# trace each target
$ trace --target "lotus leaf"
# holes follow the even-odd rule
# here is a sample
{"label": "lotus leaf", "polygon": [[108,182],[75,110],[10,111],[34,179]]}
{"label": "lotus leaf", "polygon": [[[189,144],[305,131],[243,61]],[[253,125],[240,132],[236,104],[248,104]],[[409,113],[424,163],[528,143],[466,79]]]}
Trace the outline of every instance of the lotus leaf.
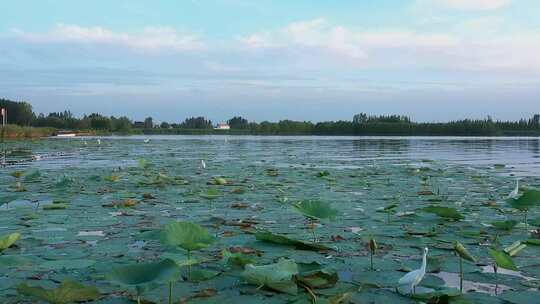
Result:
{"label": "lotus leaf", "polygon": [[337,216],[339,212],[330,205],[321,201],[311,200],[307,200],[305,201],[301,201],[294,205],[295,209],[301,213],[305,216],[312,219],[333,219]]}
{"label": "lotus leaf", "polygon": [[17,289],[18,293],[22,295],[32,297],[53,304],[64,304],[77,302],[97,300],[100,296],[99,292],[95,287],[85,286],[77,282],[68,280],[62,282],[58,288],[52,289],[45,289],[41,287],[33,287],[24,283],[18,286]]}
{"label": "lotus leaf", "polygon": [[526,190],[521,196],[516,199],[511,198],[511,199],[507,200],[510,205],[510,206],[516,209],[524,211],[528,210],[533,207],[538,206],[540,206],[540,191],[536,190]]}
{"label": "lotus leaf", "polygon": [[429,206],[422,209],[422,210],[426,212],[435,214],[439,216],[440,217],[447,218],[455,220],[459,220],[464,218],[465,217],[454,208],[450,207],[436,206]]}
{"label": "lotus leaf", "polygon": [[179,278],[180,273],[180,269],[175,262],[169,259],[165,259],[159,262],[154,262],[142,264],[135,264],[122,267],[115,269],[107,275],[107,279],[125,286],[135,287],[139,296],[146,291],[156,288],[157,284],[175,281]]}
{"label": "lotus leaf", "polygon": [[241,274],[242,278],[246,280],[248,283],[263,287],[263,286],[276,291],[294,295],[297,295],[297,286],[293,280],[294,276],[298,274],[298,265],[292,260],[285,259],[281,258],[278,263],[259,266],[255,266],[252,264],[245,265],[245,269]]}
{"label": "lotus leaf", "polygon": [[161,234],[161,242],[167,245],[180,247],[188,251],[197,250],[205,248],[212,244],[216,239],[204,228],[197,224],[189,222],[172,222],[165,226]]}
{"label": "lotus leaf", "polygon": [[512,257],[518,254],[522,249],[526,248],[526,244],[522,243],[519,240],[511,245],[505,248],[504,247],[504,252],[505,252],[510,256]]}
{"label": "lotus leaf", "polygon": [[506,252],[497,250],[495,249],[489,249],[489,253],[492,258],[493,258],[495,262],[498,267],[510,270],[518,271],[518,269],[514,263],[512,259]]}
{"label": "lotus leaf", "polygon": [[20,233],[12,233],[8,235],[6,235],[0,238],[0,252],[10,247],[17,241],[20,239],[21,235]]}
{"label": "lotus leaf", "polygon": [[491,225],[497,229],[502,230],[509,231],[513,229],[517,224],[519,222],[512,220],[507,220],[505,221],[500,221],[492,222]]}
{"label": "lotus leaf", "polygon": [[266,231],[260,231],[255,234],[257,240],[261,241],[266,242],[289,246],[293,246],[297,249],[304,250],[313,250],[317,251],[322,250],[330,250],[330,248],[323,245],[309,242],[292,239],[287,237],[283,235],[276,234]]}

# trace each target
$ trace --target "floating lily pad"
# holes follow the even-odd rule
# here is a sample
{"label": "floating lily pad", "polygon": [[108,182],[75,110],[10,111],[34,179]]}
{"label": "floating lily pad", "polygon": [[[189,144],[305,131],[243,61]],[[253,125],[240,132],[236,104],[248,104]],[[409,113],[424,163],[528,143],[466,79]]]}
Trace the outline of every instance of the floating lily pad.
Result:
{"label": "floating lily pad", "polygon": [[425,212],[432,213],[444,218],[447,218],[455,220],[459,220],[464,218],[465,217],[454,208],[450,207],[434,206],[429,206],[422,209]]}
{"label": "floating lily pad", "polygon": [[259,266],[255,266],[251,264],[246,265],[245,269],[240,276],[248,282],[260,287],[266,287],[273,290],[293,295],[297,294],[297,286],[292,277],[298,274],[298,266],[294,261],[286,259],[280,259],[277,264],[272,264]]}
{"label": "floating lily pad", "polygon": [[52,289],[47,289],[40,287],[33,287],[24,283],[18,286],[17,290],[19,294],[41,300],[53,304],[63,304],[96,300],[100,298],[100,294],[97,288],[83,285],[74,281],[68,280],[61,283],[59,287]]}

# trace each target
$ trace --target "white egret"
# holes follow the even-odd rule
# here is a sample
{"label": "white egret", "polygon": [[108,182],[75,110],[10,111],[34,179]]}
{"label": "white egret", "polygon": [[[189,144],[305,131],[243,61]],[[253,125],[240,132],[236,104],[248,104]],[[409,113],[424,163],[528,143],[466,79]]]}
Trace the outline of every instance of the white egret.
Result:
{"label": "white egret", "polygon": [[146,139],[144,139],[144,143],[149,143],[150,141],[150,139],[148,138]]}
{"label": "white egret", "polygon": [[206,168],[206,164],[204,160],[201,160],[201,166],[204,170]]}
{"label": "white egret", "polygon": [[98,143],[96,144],[101,145],[101,141],[98,137],[97,142]]}
{"label": "white egret", "polygon": [[410,286],[411,292],[413,295],[415,292],[415,287],[421,282],[424,277],[426,272],[428,248],[424,248],[422,263],[421,268],[413,271],[409,272],[400,279],[398,283],[401,286],[405,285]]}
{"label": "white egret", "polygon": [[514,189],[508,196],[508,198],[515,199],[517,199],[519,196],[519,179],[516,179],[516,185]]}

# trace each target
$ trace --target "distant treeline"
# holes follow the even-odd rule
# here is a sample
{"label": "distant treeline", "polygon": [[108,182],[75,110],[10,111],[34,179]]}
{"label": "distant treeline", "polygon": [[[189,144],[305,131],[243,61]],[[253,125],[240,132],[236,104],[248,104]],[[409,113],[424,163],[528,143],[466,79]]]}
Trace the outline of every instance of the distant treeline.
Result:
{"label": "distant treeline", "polygon": [[77,118],[69,111],[35,115],[29,103],[0,99],[0,107],[8,109],[8,122],[15,125],[53,128],[61,130],[94,130],[100,132],[122,133],[167,134],[218,134],[222,133],[235,134],[294,135],[375,135],[458,136],[492,136],[507,135],[511,136],[540,135],[540,114],[535,114],[530,118],[517,121],[494,121],[489,116],[485,119],[467,119],[455,121],[434,123],[423,123],[411,121],[410,117],[399,115],[375,116],[362,113],[354,115],[352,120],[328,121],[315,123],[308,121],[302,121],[282,120],[278,122],[250,122],[242,117],[234,117],[227,121],[231,130],[214,130],[214,123],[204,117],[190,117],[179,123],[167,122],[155,123],[151,116],[142,121],[133,121],[127,117],[106,116],[96,113]]}

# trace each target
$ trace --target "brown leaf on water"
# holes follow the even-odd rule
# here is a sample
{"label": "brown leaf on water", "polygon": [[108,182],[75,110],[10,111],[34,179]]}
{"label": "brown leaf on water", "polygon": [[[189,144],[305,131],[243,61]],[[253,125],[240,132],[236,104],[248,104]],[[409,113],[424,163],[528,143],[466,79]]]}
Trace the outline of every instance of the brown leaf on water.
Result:
{"label": "brown leaf on water", "polygon": [[236,209],[245,209],[249,207],[250,205],[246,203],[240,202],[236,202],[231,205],[231,208]]}
{"label": "brown leaf on water", "polygon": [[253,254],[261,255],[260,254],[260,252],[254,248],[246,247],[234,246],[236,247],[230,247],[228,250],[232,253]]}
{"label": "brown leaf on water", "polygon": [[190,296],[184,298],[180,300],[179,304],[185,304],[189,302],[191,300],[197,298],[208,298],[217,295],[217,290],[213,288],[208,288],[197,292]]}
{"label": "brown leaf on water", "polygon": [[345,238],[339,235],[333,235],[332,234],[331,239],[333,242],[337,242],[346,240]]}
{"label": "brown leaf on water", "polygon": [[135,199],[126,199],[122,200],[114,201],[113,202],[106,204],[101,205],[104,207],[111,207],[120,208],[125,207],[123,208],[129,207],[133,207],[140,203],[139,202],[139,201]]}
{"label": "brown leaf on water", "polygon": [[425,190],[423,191],[419,191],[417,194],[421,196],[430,196],[435,194],[431,191],[429,190]]}

